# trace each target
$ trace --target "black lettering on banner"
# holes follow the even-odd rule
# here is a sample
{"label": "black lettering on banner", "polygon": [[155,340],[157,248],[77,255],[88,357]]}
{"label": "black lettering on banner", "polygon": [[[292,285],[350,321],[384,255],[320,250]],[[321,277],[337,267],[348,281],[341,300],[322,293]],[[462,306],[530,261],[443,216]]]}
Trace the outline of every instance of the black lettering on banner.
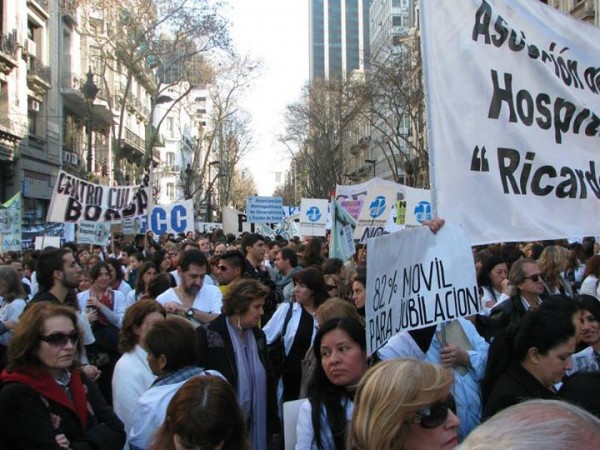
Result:
{"label": "black lettering on banner", "polygon": [[587,170],[565,166],[559,168],[548,165],[534,166],[536,153],[527,151],[523,163],[521,163],[521,153],[515,149],[499,147],[497,151],[499,175],[504,194],[525,195],[529,192],[536,196],[543,196],[554,195],[558,198],[572,198],[587,199],[590,191],[600,200],[600,179],[596,170],[596,161],[589,161],[589,166]]}

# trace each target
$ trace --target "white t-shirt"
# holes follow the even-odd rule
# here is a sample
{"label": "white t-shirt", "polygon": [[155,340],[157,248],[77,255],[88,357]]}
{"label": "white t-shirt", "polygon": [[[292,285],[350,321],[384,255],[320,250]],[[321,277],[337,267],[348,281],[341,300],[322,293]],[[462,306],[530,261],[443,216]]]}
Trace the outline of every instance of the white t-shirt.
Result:
{"label": "white t-shirt", "polygon": [[[221,314],[222,302],[222,294],[219,288],[209,285],[203,285],[193,301],[192,307],[200,311],[211,314]],[[174,302],[182,304],[181,300],[177,294],[175,288],[171,288],[158,296],[156,300],[163,305],[169,302]]]}

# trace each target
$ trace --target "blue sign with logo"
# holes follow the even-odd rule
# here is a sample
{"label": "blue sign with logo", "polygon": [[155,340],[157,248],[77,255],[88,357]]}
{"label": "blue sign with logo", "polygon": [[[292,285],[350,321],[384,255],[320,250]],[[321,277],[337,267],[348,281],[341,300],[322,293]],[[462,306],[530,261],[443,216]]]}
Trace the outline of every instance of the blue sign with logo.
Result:
{"label": "blue sign with logo", "polygon": [[376,197],[374,201],[369,205],[369,212],[370,216],[374,219],[380,216],[384,213],[386,206],[386,197],[381,195]]}
{"label": "blue sign with logo", "polygon": [[318,207],[314,206],[307,211],[307,215],[308,219],[312,222],[316,222],[320,220],[321,216],[321,213]]}
{"label": "blue sign with logo", "polygon": [[414,210],[414,214],[416,219],[420,224],[427,220],[432,220],[432,208],[430,202],[426,201],[420,201],[416,206]]}

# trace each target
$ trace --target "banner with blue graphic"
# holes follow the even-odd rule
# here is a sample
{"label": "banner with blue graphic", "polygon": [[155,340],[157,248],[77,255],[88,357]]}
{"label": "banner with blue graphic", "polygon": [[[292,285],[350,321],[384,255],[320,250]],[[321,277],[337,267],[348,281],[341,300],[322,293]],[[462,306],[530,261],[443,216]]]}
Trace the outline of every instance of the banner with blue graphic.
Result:
{"label": "banner with blue graphic", "polygon": [[404,225],[414,225],[412,226],[422,225],[424,221],[431,220],[433,216],[431,201],[431,191],[424,189],[418,189],[405,187],[405,200],[406,204],[405,221]]}
{"label": "banner with blue graphic", "polygon": [[391,215],[392,208],[395,204],[397,197],[398,189],[393,185],[374,185],[368,187],[361,212],[354,233],[354,238],[364,242],[369,238],[383,235],[387,222]]}
{"label": "banner with blue graphic", "polygon": [[324,199],[320,199],[302,198],[301,202],[299,227],[301,235],[306,236],[318,236],[322,237],[326,235],[326,228],[328,216],[328,200]]}

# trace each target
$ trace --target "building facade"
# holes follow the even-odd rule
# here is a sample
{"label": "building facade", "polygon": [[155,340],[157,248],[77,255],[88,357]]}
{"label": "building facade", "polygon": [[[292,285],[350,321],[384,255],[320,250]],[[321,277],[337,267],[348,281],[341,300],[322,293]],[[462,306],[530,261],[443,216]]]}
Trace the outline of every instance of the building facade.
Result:
{"label": "building facade", "polygon": [[309,0],[309,15],[310,29],[309,34],[310,46],[309,50],[310,66],[309,79],[338,77],[345,78],[354,70],[363,70],[368,66],[369,54],[369,6],[370,0]]}

